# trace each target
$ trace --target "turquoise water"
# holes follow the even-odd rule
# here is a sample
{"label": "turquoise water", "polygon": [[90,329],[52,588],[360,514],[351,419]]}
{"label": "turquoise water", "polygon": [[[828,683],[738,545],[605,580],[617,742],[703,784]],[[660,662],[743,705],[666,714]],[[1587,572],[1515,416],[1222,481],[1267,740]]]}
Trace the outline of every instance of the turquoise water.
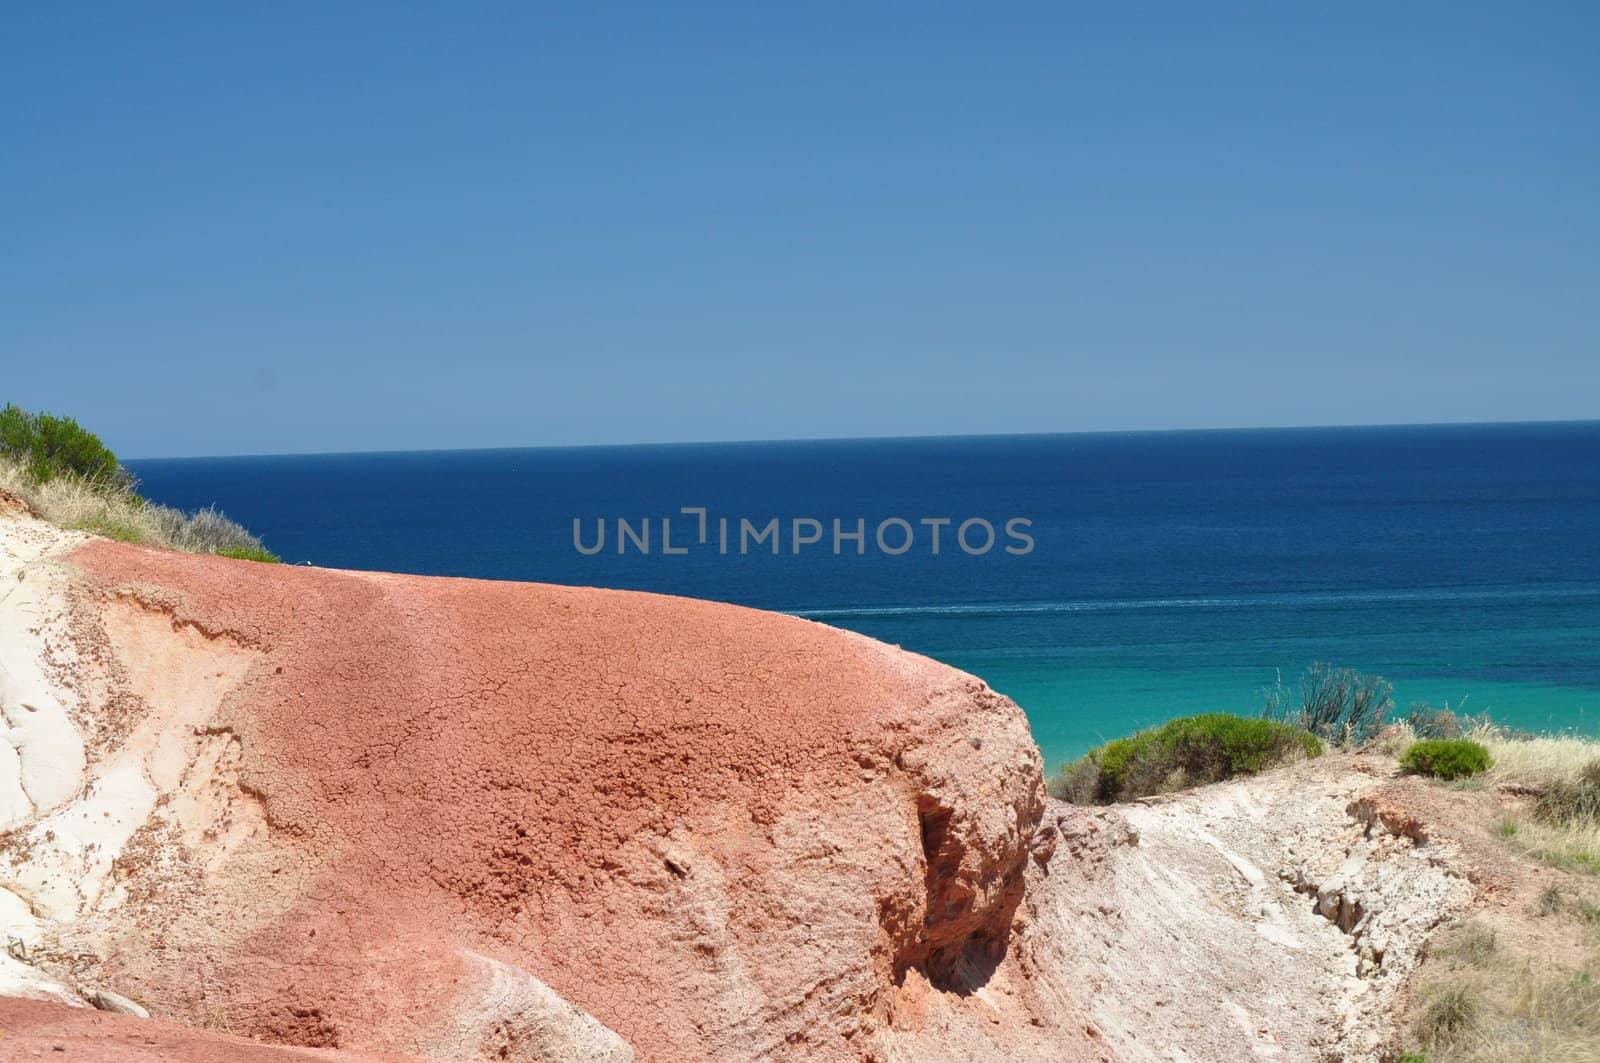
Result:
{"label": "turquoise water", "polygon": [[1600,587],[1546,586],[1535,588],[1440,589],[1347,594],[1307,592],[1234,598],[1035,604],[990,619],[996,645],[971,646],[972,617],[930,611],[920,616],[857,616],[847,625],[878,637],[911,640],[920,650],[986,678],[1026,708],[1037,740],[1051,765],[1135,728],[1200,711],[1256,712],[1267,689],[1281,683],[1293,690],[1304,665],[1319,659],[1351,664],[1391,679],[1399,712],[1419,702],[1494,717],[1497,721],[1526,730],[1600,734],[1600,692],[1594,688],[1595,650],[1600,644]]}
{"label": "turquoise water", "polygon": [[[977,673],[1022,704],[1051,765],[1106,739],[1184,712],[1255,710],[1265,688],[1320,659],[1385,675],[1402,710],[1415,701],[1485,713],[1522,729],[1600,732],[1600,422],[1575,424],[1203,432],[552,449],[175,460],[134,463],[150,497],[187,508],[215,503],[250,526],[286,559],[334,566],[636,588],[782,609],[867,633]],[[781,550],[719,551],[717,518],[782,521]],[[794,544],[787,530],[793,517],[868,529],[864,542]],[[978,517],[998,531],[994,548],[971,555],[951,545],[954,527]],[[871,531],[894,517],[907,522],[915,541],[902,555],[884,551]],[[657,528],[650,553],[618,539],[616,517]],[[1033,548],[1008,554],[1005,521],[1022,517]],[[575,518],[591,546],[600,523],[612,530],[604,548],[588,555],[574,543]],[[711,530],[704,545],[682,507],[705,507]],[[930,550],[928,520],[948,520],[940,553]],[[662,552],[659,520],[670,519],[677,553]]]}

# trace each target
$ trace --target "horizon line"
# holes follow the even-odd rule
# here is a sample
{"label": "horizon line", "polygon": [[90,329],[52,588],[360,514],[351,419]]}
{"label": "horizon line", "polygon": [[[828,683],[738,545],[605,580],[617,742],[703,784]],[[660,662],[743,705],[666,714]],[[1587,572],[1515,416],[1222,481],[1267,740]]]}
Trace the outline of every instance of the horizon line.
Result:
{"label": "horizon line", "polygon": [[1600,425],[1600,417],[1489,421],[1389,422],[1350,424],[1204,426],[1016,432],[842,436],[806,436],[767,438],[712,439],[602,443],[551,443],[469,447],[381,448],[346,450],[278,451],[172,456],[145,456],[121,459],[125,462],[188,461],[245,458],[319,457],[502,452],[533,450],[573,450],[764,445],[806,443],[910,442],[936,440],[985,440],[1037,438],[1267,432],[1346,431],[1397,429]]}

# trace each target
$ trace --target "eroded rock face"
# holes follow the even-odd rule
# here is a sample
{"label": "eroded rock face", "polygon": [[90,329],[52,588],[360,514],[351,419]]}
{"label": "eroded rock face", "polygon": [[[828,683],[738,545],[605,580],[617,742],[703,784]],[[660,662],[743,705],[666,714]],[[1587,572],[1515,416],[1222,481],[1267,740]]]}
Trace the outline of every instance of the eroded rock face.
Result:
{"label": "eroded rock face", "polygon": [[1051,800],[1036,838],[1056,843],[1049,865],[1030,869],[1023,927],[1011,950],[1038,984],[1065,988],[1082,1006],[1103,1058],[1122,1060],[1330,1060],[1375,1063],[1398,1056],[1397,1002],[1433,927],[1468,909],[1475,894],[1446,843],[1419,845],[1420,821],[1384,799],[1364,757],[1331,753],[1275,771],[1110,809],[1073,808]]}
{"label": "eroded rock face", "polygon": [[29,913],[13,920],[34,965],[80,996],[112,992],[161,1018],[287,1045],[453,1058],[964,1058],[1009,1047],[1056,1051],[1063,1043],[1008,954],[1044,804],[1039,756],[1019,709],[976,679],[926,659],[808,621],[717,604],[623,592],[268,566],[94,542],[54,534],[56,546],[19,559],[0,579],[29,586],[37,611],[0,641],[33,664],[31,699],[55,698],[52,719],[76,739],[77,772],[63,791],[19,802],[0,854],[0,883]]}

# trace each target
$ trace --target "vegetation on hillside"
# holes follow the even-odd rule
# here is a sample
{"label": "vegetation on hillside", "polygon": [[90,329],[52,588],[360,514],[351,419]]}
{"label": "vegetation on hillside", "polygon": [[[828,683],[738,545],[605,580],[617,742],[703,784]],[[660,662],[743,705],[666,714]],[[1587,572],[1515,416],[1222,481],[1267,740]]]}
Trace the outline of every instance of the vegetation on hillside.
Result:
{"label": "vegetation on hillside", "polygon": [[81,427],[75,420],[42,413],[30,413],[13,404],[0,407],[0,456],[18,465],[31,481],[43,483],[62,477],[73,477],[83,482],[103,487],[129,486],[132,478],[99,438]]}
{"label": "vegetation on hillside", "polygon": [[1506,793],[1527,795],[1528,801],[1510,805],[1494,826],[1494,833],[1527,855],[1554,868],[1590,875],[1600,875],[1600,742],[1573,734],[1541,735],[1515,731],[1484,717],[1455,716],[1447,710],[1429,710],[1430,732],[1420,732],[1409,719],[1387,726],[1373,748],[1399,757],[1420,740],[1436,734],[1456,734],[1483,748],[1490,764],[1477,776],[1458,780],[1451,785],[1474,788],[1495,787]]}
{"label": "vegetation on hillside", "polygon": [[136,492],[137,482],[99,438],[72,419],[30,412],[9,404],[0,409],[0,488],[22,498],[42,517],[61,526],[123,541],[271,563],[279,560],[253,534],[212,507],[190,513],[149,502]]}
{"label": "vegetation on hillside", "polygon": [[[1490,844],[1505,844],[1508,867],[1524,859],[1546,866],[1531,873],[1553,876],[1527,911],[1490,910],[1494,925],[1480,915],[1449,929],[1432,942],[1404,1020],[1402,1060],[1412,1063],[1534,1063],[1599,1059],[1594,1049],[1600,1042],[1600,742],[1574,735],[1534,735],[1496,725],[1486,716],[1467,716],[1422,704],[1390,723],[1391,697],[1387,682],[1349,670],[1320,664],[1309,671],[1292,706],[1279,690],[1260,719],[1215,715],[1187,717],[1107,743],[1062,769],[1050,782],[1051,796],[1080,804],[1111,803],[1258,771],[1320,752],[1323,739],[1351,748],[1395,756],[1406,770],[1450,789],[1481,791],[1458,808],[1484,817],[1476,828]],[[1552,943],[1560,943],[1561,961],[1552,960]]]}
{"label": "vegetation on hillside", "polygon": [[1547,933],[1589,940],[1588,959],[1575,969],[1555,965],[1520,941],[1507,941],[1479,920],[1470,920],[1442,933],[1430,951],[1428,966],[1421,976],[1408,1037],[1423,1050],[1400,1057],[1437,1063],[1542,1063],[1549,1061],[1595,1059],[1594,1048],[1600,1039],[1600,952],[1591,947],[1597,939],[1595,914],[1600,908],[1585,900],[1570,903],[1556,892],[1553,901],[1535,912],[1540,921],[1554,920]]}
{"label": "vegetation on hillside", "polygon": [[1307,731],[1282,723],[1227,714],[1205,714],[1175,719],[1161,726],[1106,743],[1066,767],[1050,782],[1051,795],[1078,804],[1104,804],[1223,780],[1322,753],[1322,743]]}
{"label": "vegetation on hillside", "polygon": [[1361,744],[1373,738],[1383,726],[1393,707],[1393,686],[1381,677],[1318,661],[1307,668],[1300,678],[1297,701],[1279,684],[1266,691],[1266,700],[1261,712],[1263,718],[1280,722],[1308,731],[1326,741],[1348,747]]}
{"label": "vegetation on hillside", "polygon": [[1410,1052],[1399,1058],[1432,1063],[1539,1063],[1557,1060],[1592,1060],[1600,1040],[1600,887],[1594,876],[1600,875],[1600,742],[1574,735],[1541,736],[1512,731],[1488,720],[1425,707],[1386,728],[1375,749],[1399,753],[1463,741],[1482,750],[1488,764],[1478,776],[1445,784],[1458,789],[1494,789],[1497,800],[1476,806],[1491,818],[1479,827],[1508,848],[1508,865],[1523,857],[1552,869],[1540,894],[1527,911],[1492,908],[1442,934],[1431,947],[1418,981],[1406,1031]]}

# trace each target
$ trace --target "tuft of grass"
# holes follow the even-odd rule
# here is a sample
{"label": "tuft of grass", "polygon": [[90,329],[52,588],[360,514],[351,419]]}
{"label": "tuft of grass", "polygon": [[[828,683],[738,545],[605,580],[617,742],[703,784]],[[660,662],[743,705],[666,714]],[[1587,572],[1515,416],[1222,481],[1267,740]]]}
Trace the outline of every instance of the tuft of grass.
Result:
{"label": "tuft of grass", "polygon": [[1561,838],[1549,844],[1536,845],[1529,850],[1531,855],[1548,866],[1571,872],[1600,876],[1600,847],[1586,841],[1576,841],[1566,838]]}
{"label": "tuft of grass", "polygon": [[1398,758],[1401,753],[1417,740],[1418,736],[1411,724],[1405,721],[1390,722],[1380,730],[1372,741],[1370,748],[1379,753]]}
{"label": "tuft of grass", "polygon": [[1464,718],[1447,707],[1439,709],[1425,703],[1417,703],[1412,706],[1405,719],[1416,739],[1454,739],[1463,737],[1466,726]]}
{"label": "tuft of grass", "polygon": [[1101,772],[1097,750],[1090,753],[1064,766],[1048,783],[1048,792],[1058,799],[1079,805],[1093,804],[1100,800]]}
{"label": "tuft of grass", "polygon": [[1577,897],[1568,908],[1567,893],[1559,884],[1553,884],[1546,887],[1541,893],[1535,907],[1536,914],[1545,917],[1554,916],[1569,911],[1578,922],[1591,926],[1600,926],[1600,903],[1588,897]]}
{"label": "tuft of grass", "polygon": [[1322,753],[1322,742],[1304,730],[1280,722],[1223,714],[1203,714],[1183,718],[1105,744],[1065,767],[1050,783],[1051,795],[1077,804],[1108,803],[1219,781]]}
{"label": "tuft of grass", "polygon": [[218,549],[214,552],[219,556],[240,560],[246,560],[264,563],[281,563],[281,558],[265,549],[245,546],[231,546]]}
{"label": "tuft of grass", "polygon": [[1401,756],[1400,763],[1407,772],[1448,780],[1452,780],[1477,774],[1487,770],[1492,763],[1488,750],[1478,742],[1462,739],[1422,739],[1412,744]]}
{"label": "tuft of grass", "polygon": [[1520,830],[1520,826],[1514,817],[1507,815],[1502,815],[1493,826],[1494,833],[1502,838],[1509,839],[1516,837]]}
{"label": "tuft of grass", "polygon": [[1530,970],[1510,984],[1514,989],[1508,1008],[1513,1025],[1501,1035],[1508,1041],[1531,1028],[1542,1043],[1529,1058],[1543,1060],[1596,1059],[1594,1048],[1600,1041],[1600,983],[1588,969],[1571,973],[1540,977]]}
{"label": "tuft of grass", "polygon": [[202,1029],[225,1033],[233,1033],[234,1029],[227,1006],[219,1005],[207,1010],[202,1017],[199,1024]]}
{"label": "tuft of grass", "polygon": [[1433,1050],[1450,1047],[1470,1030],[1481,1008],[1478,994],[1460,985],[1437,988],[1417,1020],[1415,1034],[1426,1049]]}

